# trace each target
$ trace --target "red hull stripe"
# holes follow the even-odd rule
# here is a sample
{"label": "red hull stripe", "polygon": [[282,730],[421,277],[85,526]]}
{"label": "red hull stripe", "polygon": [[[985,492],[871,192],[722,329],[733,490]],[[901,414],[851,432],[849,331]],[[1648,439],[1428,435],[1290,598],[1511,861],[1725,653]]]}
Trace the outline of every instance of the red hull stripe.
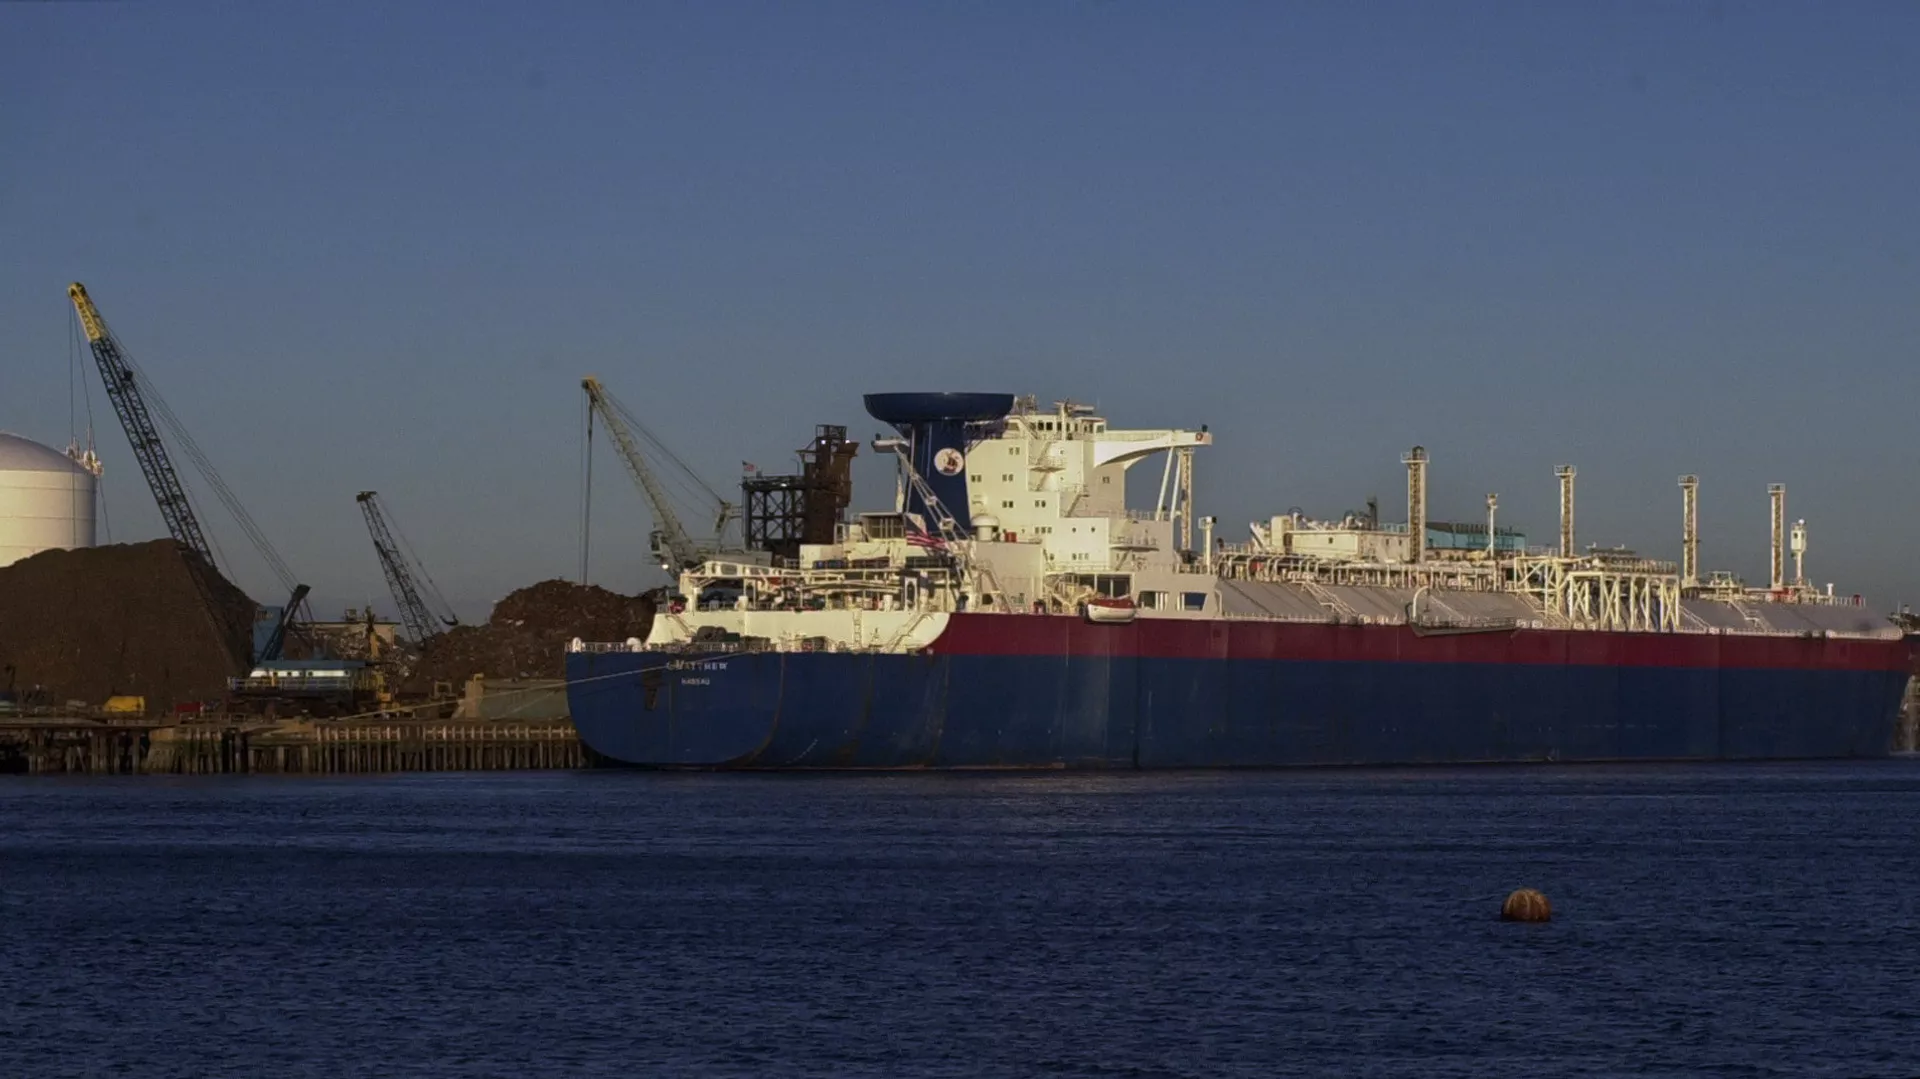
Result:
{"label": "red hull stripe", "polygon": [[1257,621],[1141,619],[1125,624],[1091,624],[1075,616],[953,614],[946,629],[927,651],[955,655],[1052,655],[1247,660],[1821,670],[1907,670],[1913,657],[1904,639],[1878,640],[1727,635],[1540,630],[1419,637],[1405,626],[1309,624]]}

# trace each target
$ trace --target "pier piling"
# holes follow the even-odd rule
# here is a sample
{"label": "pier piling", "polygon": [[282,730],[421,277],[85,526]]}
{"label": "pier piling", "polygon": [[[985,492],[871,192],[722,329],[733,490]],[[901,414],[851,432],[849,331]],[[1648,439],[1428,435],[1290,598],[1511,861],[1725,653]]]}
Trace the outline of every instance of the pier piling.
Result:
{"label": "pier piling", "polygon": [[575,769],[587,766],[587,756],[570,721],[562,717],[511,721],[385,719],[365,722],[289,721],[273,723],[108,724],[93,720],[49,718],[0,722],[0,773],[124,775],[133,774],[205,775],[214,774],[348,774],[434,771]]}

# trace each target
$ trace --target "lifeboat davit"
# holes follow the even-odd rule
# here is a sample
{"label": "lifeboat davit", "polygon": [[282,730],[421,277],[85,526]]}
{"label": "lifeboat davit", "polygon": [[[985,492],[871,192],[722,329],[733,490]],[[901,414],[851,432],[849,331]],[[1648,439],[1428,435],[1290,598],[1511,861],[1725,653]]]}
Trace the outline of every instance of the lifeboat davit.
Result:
{"label": "lifeboat davit", "polygon": [[1112,624],[1132,622],[1137,614],[1137,608],[1131,597],[1099,597],[1086,601],[1083,608],[1087,620],[1095,623]]}

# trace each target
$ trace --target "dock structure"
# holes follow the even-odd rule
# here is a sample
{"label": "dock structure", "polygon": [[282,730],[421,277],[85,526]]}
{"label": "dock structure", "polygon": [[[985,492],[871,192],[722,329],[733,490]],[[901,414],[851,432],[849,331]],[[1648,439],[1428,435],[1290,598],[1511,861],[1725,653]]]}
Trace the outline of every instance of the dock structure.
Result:
{"label": "dock structure", "polygon": [[469,719],[394,719],[260,723],[108,723],[87,719],[51,717],[0,721],[0,773],[124,775],[288,774],[344,774],[437,771],[575,769],[590,763],[571,722],[563,717],[499,720]]}

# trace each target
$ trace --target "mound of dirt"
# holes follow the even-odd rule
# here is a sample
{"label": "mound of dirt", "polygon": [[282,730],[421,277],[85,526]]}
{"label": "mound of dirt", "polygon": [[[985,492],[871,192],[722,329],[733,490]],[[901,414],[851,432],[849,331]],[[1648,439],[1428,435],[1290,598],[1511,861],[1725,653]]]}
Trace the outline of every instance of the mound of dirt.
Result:
{"label": "mound of dirt", "polygon": [[655,609],[652,596],[627,596],[595,586],[583,586],[555,578],[510,593],[496,604],[486,625],[454,627],[432,639],[407,680],[410,688],[425,691],[436,682],[451,682],[456,689],[474,674],[494,678],[563,678],[566,646],[575,637],[590,641],[615,641],[648,635]]}
{"label": "mound of dirt", "polygon": [[204,573],[218,613],[207,611],[189,569],[187,550],[171,539],[67,551],[46,551],[0,569],[0,676],[21,701],[56,705],[71,699],[97,705],[113,694],[144,695],[150,713],[168,710],[176,702],[219,700],[249,645],[255,603],[215,571]]}

